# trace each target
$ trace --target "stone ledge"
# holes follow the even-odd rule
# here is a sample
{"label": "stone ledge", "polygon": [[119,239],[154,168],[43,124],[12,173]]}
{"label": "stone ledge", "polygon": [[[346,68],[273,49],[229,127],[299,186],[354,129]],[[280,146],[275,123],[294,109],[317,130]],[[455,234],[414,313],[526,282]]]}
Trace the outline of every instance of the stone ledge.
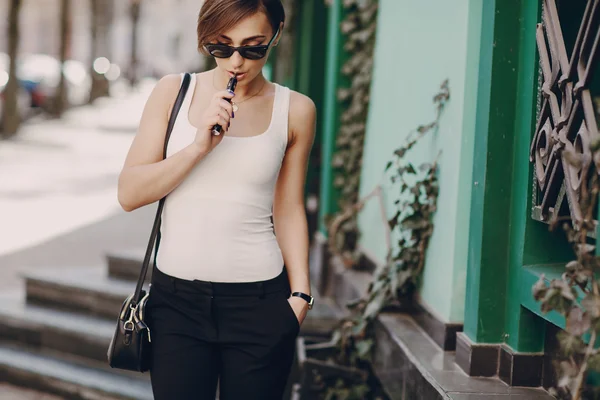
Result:
{"label": "stone ledge", "polygon": [[[549,400],[554,399],[545,390],[538,388],[511,387],[497,378],[480,378],[470,377],[456,364],[454,352],[444,351],[415,321],[411,315],[404,313],[386,312],[379,315],[375,326],[376,344],[375,348],[374,369],[377,376],[390,398],[402,400],[419,399],[436,400],[434,399],[514,398]],[[327,266],[329,271],[329,294],[341,308],[348,302],[357,299],[367,288],[371,278],[371,272],[349,270],[332,258]]]}

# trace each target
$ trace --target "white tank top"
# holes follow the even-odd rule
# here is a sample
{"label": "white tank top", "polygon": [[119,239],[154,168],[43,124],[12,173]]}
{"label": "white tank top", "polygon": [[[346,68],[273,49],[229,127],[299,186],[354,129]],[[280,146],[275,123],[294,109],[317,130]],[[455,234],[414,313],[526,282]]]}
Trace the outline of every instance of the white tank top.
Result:
{"label": "white tank top", "polygon": [[[162,216],[161,237],[157,258],[157,267],[166,274],[188,280],[196,279],[215,282],[245,282],[271,279],[281,273],[283,266],[282,254],[275,236],[271,220],[274,190],[287,144],[290,89],[276,84],[270,126],[260,135],[246,137],[224,136],[221,142],[195,166],[181,184],[167,196]],[[194,141],[196,130],[189,121],[188,114],[196,83],[196,75],[192,75],[190,86],[177,118],[168,144],[167,157],[183,149]]]}

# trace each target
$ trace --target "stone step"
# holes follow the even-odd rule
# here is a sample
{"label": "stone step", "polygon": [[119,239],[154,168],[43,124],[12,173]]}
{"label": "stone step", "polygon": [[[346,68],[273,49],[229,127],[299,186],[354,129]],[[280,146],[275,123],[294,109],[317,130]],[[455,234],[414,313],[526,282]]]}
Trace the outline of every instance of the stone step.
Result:
{"label": "stone step", "polygon": [[[60,309],[77,311],[114,320],[115,322],[124,300],[135,290],[135,282],[118,279],[107,276],[104,268],[86,268],[34,271],[24,273],[27,301],[28,303],[54,307]],[[148,284],[144,284],[144,289],[148,291]]]}
{"label": "stone step", "polygon": [[[120,250],[110,251],[106,256],[108,267],[108,274],[110,277],[127,280],[137,281],[140,273],[146,249],[129,249],[127,250]],[[151,276],[154,257],[154,253],[153,252],[150,262],[145,282],[149,282]]]}
{"label": "stone step", "polygon": [[302,324],[300,334],[304,336],[311,336],[326,337],[330,336],[339,325],[341,319],[348,315],[347,311],[340,309],[338,305],[331,299],[319,296],[318,292],[314,287],[311,292],[315,298],[315,303],[313,309],[308,312],[306,317]]}
{"label": "stone step", "polygon": [[44,348],[103,362],[107,360],[107,350],[116,325],[116,317],[113,321],[79,313],[56,310],[26,303],[20,293],[3,293],[0,297],[0,340],[16,342],[36,348]]}
{"label": "stone step", "polygon": [[116,400],[135,399],[144,400],[153,398],[150,384],[148,379],[137,379],[111,372],[76,364],[5,343],[0,342],[0,382],[4,382],[57,395],[64,399],[91,400]]}
{"label": "stone step", "polygon": [[[107,277],[101,268],[78,268],[58,271],[48,270],[37,271],[24,274],[28,303],[54,307],[59,309],[76,311],[116,321],[118,313],[125,298],[131,294],[135,288],[135,282]],[[332,332],[342,314],[334,302],[327,298],[320,298],[316,290],[311,290],[315,295],[315,306],[308,314],[302,325],[301,334],[306,335],[326,335]],[[148,290],[147,284],[143,287]]]}

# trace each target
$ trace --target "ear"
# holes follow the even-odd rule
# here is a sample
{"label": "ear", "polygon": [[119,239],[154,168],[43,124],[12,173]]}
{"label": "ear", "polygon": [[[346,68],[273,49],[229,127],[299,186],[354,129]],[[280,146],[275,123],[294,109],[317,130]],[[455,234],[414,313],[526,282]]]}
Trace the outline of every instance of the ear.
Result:
{"label": "ear", "polygon": [[281,21],[279,28],[279,32],[277,36],[274,41],[273,47],[277,46],[279,43],[279,42],[281,39],[283,32],[284,27],[284,23],[282,22]]}

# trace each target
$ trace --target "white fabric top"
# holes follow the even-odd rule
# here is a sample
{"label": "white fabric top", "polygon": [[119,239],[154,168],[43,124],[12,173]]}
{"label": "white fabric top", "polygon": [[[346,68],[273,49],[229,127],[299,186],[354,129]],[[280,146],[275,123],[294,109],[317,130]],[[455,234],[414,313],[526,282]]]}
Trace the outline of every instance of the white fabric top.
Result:
{"label": "white fabric top", "polygon": [[[242,137],[225,135],[220,143],[196,165],[180,185],[167,196],[162,216],[161,237],[157,259],[157,267],[166,274],[188,280],[196,279],[215,282],[246,282],[271,279],[281,273],[283,266],[282,254],[275,236],[271,220],[274,189],[286,148],[288,137],[288,117],[290,92],[288,88],[275,84],[276,89],[270,125],[261,135]],[[188,116],[197,76],[193,74],[189,89],[179,113],[168,144],[167,158],[195,141],[196,129],[189,121]]]}

